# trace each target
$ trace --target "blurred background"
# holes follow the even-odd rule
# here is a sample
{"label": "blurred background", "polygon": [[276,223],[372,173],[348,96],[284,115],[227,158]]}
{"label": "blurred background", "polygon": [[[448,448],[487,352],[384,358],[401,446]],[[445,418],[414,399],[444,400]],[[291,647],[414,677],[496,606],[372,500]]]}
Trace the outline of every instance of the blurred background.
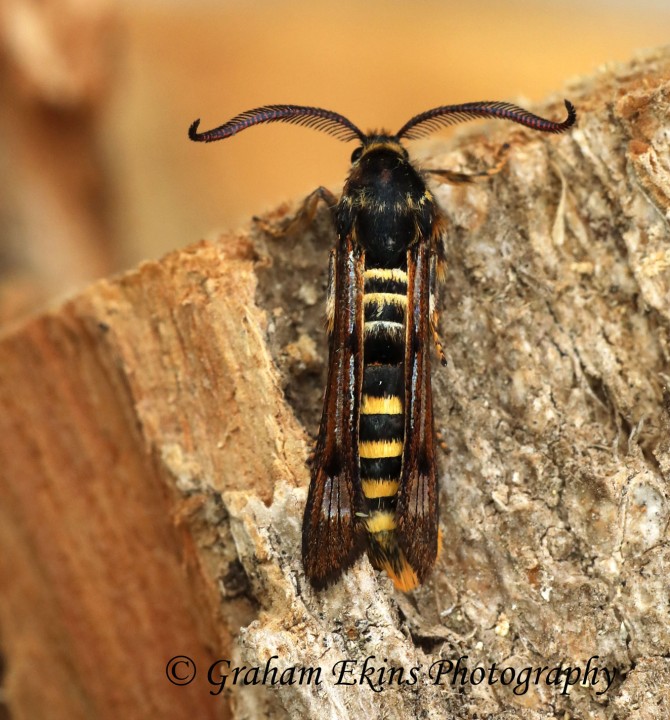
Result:
{"label": "blurred background", "polygon": [[340,112],[364,129],[382,126],[395,131],[413,114],[441,104],[493,99],[532,103],[562,91],[565,82],[609,62],[626,61],[636,50],[668,43],[670,28],[670,4],[665,0],[563,0],[559,3],[548,0],[424,0],[306,1],[180,0],[0,0],[0,324],[17,318],[92,281],[227,229],[234,229],[285,199],[299,198],[321,184],[340,189],[352,149],[326,135],[287,125],[259,127],[221,144],[209,145],[189,143],[186,128],[198,116],[203,130],[219,124],[241,111],[269,103],[311,104]]}

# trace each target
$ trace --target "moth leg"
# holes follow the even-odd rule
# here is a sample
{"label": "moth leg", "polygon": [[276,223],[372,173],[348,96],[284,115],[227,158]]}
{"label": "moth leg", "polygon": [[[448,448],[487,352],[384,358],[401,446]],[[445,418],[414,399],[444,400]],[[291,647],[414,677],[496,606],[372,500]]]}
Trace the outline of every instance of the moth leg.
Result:
{"label": "moth leg", "polygon": [[328,284],[326,307],[327,327],[329,336],[333,332],[335,320],[335,307],[336,303],[335,292],[336,275],[335,250],[330,250],[329,261]]}
{"label": "moth leg", "polygon": [[440,177],[448,183],[457,184],[476,182],[493,176],[499,173],[505,165],[508,159],[510,145],[506,143],[502,145],[497,154],[495,164],[489,168],[483,171],[471,173],[465,173],[453,171],[445,169],[426,169],[422,172]]}
{"label": "moth leg", "polygon": [[447,366],[447,359],[444,352],[443,344],[439,335],[438,326],[439,317],[437,310],[431,310],[430,323],[434,342],[440,361],[443,366]]}
{"label": "moth leg", "polygon": [[274,237],[289,236],[306,229],[313,221],[317,211],[319,201],[322,201],[329,207],[334,224],[336,207],[338,202],[338,198],[331,191],[324,187],[320,186],[306,197],[297,212],[278,228],[262,218],[254,218],[263,230]]}
{"label": "moth leg", "polygon": [[319,200],[323,201],[327,206],[331,213],[333,220],[335,220],[335,213],[338,202],[337,196],[324,186],[320,186],[306,197],[301,208],[296,215],[293,222],[296,222],[301,216],[305,218],[306,225],[309,225],[315,217]]}
{"label": "moth leg", "polygon": [[429,307],[430,325],[437,353],[443,366],[447,366],[447,361],[444,350],[443,344],[439,335],[439,313],[436,302],[437,282],[444,276],[445,262],[441,252],[439,252],[431,258],[429,280],[430,284]]}

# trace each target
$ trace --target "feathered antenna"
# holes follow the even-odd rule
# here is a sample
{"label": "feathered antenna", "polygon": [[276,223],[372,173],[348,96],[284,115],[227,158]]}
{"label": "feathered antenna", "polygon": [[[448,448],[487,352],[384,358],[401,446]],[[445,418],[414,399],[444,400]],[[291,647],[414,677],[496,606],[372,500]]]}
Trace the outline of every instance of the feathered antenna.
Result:
{"label": "feathered antenna", "polygon": [[554,122],[536,115],[516,105],[504,102],[486,101],[443,106],[432,109],[415,116],[406,123],[397,134],[397,138],[417,139],[441,127],[477,118],[490,117],[509,120],[539,131],[555,133],[560,133],[566,130],[576,122],[576,112],[574,106],[566,99],[565,104],[568,114],[567,118],[561,122]]}
{"label": "feathered antenna", "polygon": [[241,113],[224,124],[214,129],[201,133],[197,131],[200,120],[193,121],[189,129],[189,138],[194,141],[203,142],[209,142],[227,138],[245,129],[258,124],[273,122],[284,122],[306,126],[326,132],[343,141],[358,140],[362,142],[365,138],[365,134],[345,117],[334,112],[319,108],[293,105],[269,105]]}

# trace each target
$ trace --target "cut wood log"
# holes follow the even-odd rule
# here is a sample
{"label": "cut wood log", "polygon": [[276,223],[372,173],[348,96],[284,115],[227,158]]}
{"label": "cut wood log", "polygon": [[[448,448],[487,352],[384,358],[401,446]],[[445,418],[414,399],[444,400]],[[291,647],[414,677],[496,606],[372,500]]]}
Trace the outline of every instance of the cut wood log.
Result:
{"label": "cut wood log", "polygon": [[[67,303],[3,333],[0,344],[0,639],[5,657],[5,698],[12,718],[354,717],[655,718],[670,704],[670,542],[668,378],[670,374],[670,51],[665,49],[573,82],[564,92],[578,109],[578,126],[566,136],[547,137],[501,123],[480,125],[450,142],[423,147],[422,165],[468,171],[488,166],[503,142],[511,145],[504,170],[481,184],[433,187],[450,220],[441,330],[449,363],[434,368],[435,413],[444,451],[440,458],[442,552],[430,582],[404,597],[363,558],[336,586],[317,594],[306,584],[300,561],[300,528],[309,475],[306,462],[318,421],[326,355],[324,307],[328,252],[335,240],[325,208],[299,236],[275,236],[299,205],[286,207],[250,226],[248,233],[194,246],[90,288]],[[559,117],[562,95],[540,111]],[[194,667],[198,673],[188,686],[175,685]]]}

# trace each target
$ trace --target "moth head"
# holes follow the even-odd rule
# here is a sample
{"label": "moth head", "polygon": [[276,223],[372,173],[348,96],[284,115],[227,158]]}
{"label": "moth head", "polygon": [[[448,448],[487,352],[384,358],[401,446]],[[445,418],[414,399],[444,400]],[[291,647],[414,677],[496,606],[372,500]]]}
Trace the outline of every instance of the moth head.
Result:
{"label": "moth head", "polygon": [[385,155],[397,156],[400,160],[405,161],[409,160],[409,155],[406,149],[400,142],[397,137],[384,132],[372,132],[365,136],[364,142],[354,150],[351,157],[352,164],[364,162],[366,158],[370,159],[374,156]]}

